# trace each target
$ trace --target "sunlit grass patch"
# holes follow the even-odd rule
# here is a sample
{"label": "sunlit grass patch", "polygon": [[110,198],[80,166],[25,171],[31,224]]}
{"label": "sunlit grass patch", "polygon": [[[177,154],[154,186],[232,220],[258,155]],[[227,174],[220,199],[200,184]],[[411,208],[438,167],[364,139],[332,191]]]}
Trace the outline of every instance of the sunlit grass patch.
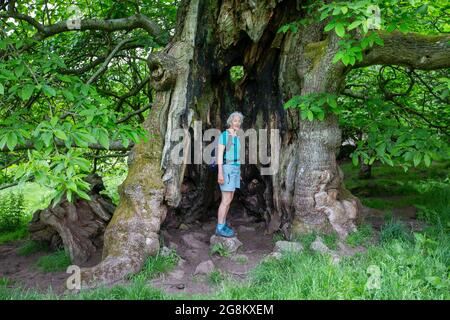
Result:
{"label": "sunlit grass patch", "polygon": [[65,271],[70,264],[71,266],[71,260],[69,254],[64,250],[60,250],[45,256],[40,257],[36,263],[36,267],[40,270],[44,272],[52,272]]}

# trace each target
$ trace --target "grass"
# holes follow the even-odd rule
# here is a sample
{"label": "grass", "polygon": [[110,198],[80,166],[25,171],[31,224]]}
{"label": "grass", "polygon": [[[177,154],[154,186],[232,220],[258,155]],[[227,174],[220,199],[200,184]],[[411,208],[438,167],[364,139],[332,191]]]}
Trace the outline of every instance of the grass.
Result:
{"label": "grass", "polygon": [[272,241],[274,244],[278,241],[282,241],[285,240],[285,237],[282,232],[276,232],[273,234]]}
{"label": "grass", "polygon": [[223,257],[229,257],[231,254],[227,248],[221,243],[217,243],[215,244],[214,244],[210,251],[210,255],[218,254],[219,255]]}
{"label": "grass", "polygon": [[409,231],[406,225],[402,221],[391,218],[382,226],[380,232],[379,237],[381,243],[389,242],[395,239],[398,239],[403,241],[407,241],[412,239],[412,235]]}
{"label": "grass", "polygon": [[209,274],[208,278],[210,283],[216,285],[220,284],[225,278],[221,271],[219,269],[215,269]]}
{"label": "grass", "polygon": [[[424,255],[421,246],[413,242],[398,240],[393,240],[382,245],[369,247],[367,253],[344,259],[337,265],[333,264],[329,256],[316,253],[308,254],[285,254],[281,260],[270,260],[260,265],[256,269],[252,270],[250,283],[242,285],[230,282],[224,285],[224,289],[215,296],[221,299],[450,299],[450,284],[448,278],[449,252],[449,240],[448,236],[439,239],[435,249]],[[376,290],[369,290],[366,285],[373,274],[369,274],[375,265],[380,271],[380,288]]]}
{"label": "grass", "polygon": [[64,250],[60,250],[45,256],[40,257],[36,262],[36,266],[40,271],[45,272],[52,272],[65,271],[70,264],[71,266],[71,262],[69,254]]}
{"label": "grass", "polygon": [[11,284],[11,280],[5,277],[0,277],[0,287],[5,286],[9,286],[7,285]]}
{"label": "grass", "polygon": [[19,226],[19,228],[13,231],[6,232],[2,232],[0,235],[0,244],[22,239],[26,238],[29,234],[27,225],[23,224]]}
{"label": "grass", "polygon": [[134,280],[148,280],[153,278],[172,269],[178,262],[180,258],[177,254],[175,250],[170,250],[168,254],[162,255],[160,250],[157,255],[149,257],[144,265],[144,266],[140,272],[136,274],[129,277],[129,279]]}
{"label": "grass", "polygon": [[54,191],[48,188],[45,188],[34,182],[27,182],[21,186],[17,185],[0,191],[0,198],[5,198],[10,191],[15,193],[19,192],[24,195],[24,210],[20,218],[20,223],[15,230],[0,232],[0,244],[22,239],[26,238],[29,234],[28,229],[28,224],[32,217],[33,213],[37,210],[46,208],[49,204],[51,195]]}
{"label": "grass", "polygon": [[49,250],[49,246],[41,242],[31,240],[26,242],[18,249],[18,254],[23,256],[27,256],[37,252],[48,252]]}
{"label": "grass", "polygon": [[353,247],[362,246],[367,246],[372,238],[374,233],[374,231],[371,225],[369,224],[362,224],[356,231],[348,235],[346,239],[346,243],[351,246]]}
{"label": "grass", "polygon": [[244,255],[238,255],[234,258],[234,262],[235,261],[240,264],[246,264],[248,261],[248,257]]}

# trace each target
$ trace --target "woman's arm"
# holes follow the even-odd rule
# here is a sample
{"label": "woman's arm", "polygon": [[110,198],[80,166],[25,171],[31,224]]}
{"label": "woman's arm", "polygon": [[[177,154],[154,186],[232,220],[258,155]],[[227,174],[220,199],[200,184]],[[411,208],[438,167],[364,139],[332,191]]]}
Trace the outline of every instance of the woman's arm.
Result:
{"label": "woman's arm", "polygon": [[225,146],[221,144],[218,144],[218,154],[216,159],[218,167],[218,182],[219,184],[223,184],[224,180],[223,175],[223,157]]}

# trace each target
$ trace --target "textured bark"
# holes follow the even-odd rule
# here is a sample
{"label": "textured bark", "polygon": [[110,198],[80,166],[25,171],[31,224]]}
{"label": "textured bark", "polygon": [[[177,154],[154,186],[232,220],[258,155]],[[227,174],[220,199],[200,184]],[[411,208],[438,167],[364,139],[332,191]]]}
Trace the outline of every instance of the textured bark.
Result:
{"label": "textured bark", "polygon": [[43,210],[39,210],[34,213],[33,218],[29,225],[29,229],[32,240],[48,243],[53,250],[64,246],[68,251],[72,262],[76,264],[83,264],[102,251],[103,243],[103,237],[106,225],[110,220],[115,208],[111,200],[106,196],[98,194],[104,188],[100,176],[92,176],[87,179],[93,187],[89,193],[92,201],[88,201],[81,199],[77,199],[74,203],[70,203],[65,197],[55,208],[48,208]]}
{"label": "textured bark", "polygon": [[404,34],[398,31],[389,34],[379,33],[384,42],[384,46],[375,46],[365,52],[363,61],[355,65],[355,67],[362,67],[375,64],[386,65],[404,65],[415,69],[432,70],[443,68],[448,68],[450,65],[450,35],[447,34],[441,35],[430,36],[413,33]]}
{"label": "textured bark", "polygon": [[159,248],[159,239],[158,234],[160,226],[166,215],[166,208],[162,204],[162,194],[163,186],[160,173],[159,162],[161,151],[161,141],[158,130],[157,108],[154,108],[145,122],[144,127],[149,134],[148,141],[136,144],[131,151],[129,158],[127,179],[119,186],[120,201],[105,231],[104,238],[104,245],[101,263],[91,268],[85,268],[81,270],[82,287],[86,288],[114,282],[123,278],[129,274],[139,272],[148,256],[156,253]]}
{"label": "textured bark", "polygon": [[[342,183],[342,173],[334,160],[342,138],[335,115],[330,115],[323,121],[300,121],[296,111],[286,113],[282,104],[294,95],[322,92],[337,92],[344,77],[344,66],[330,63],[337,49],[337,37],[324,38],[322,24],[313,25],[296,33],[281,34],[276,32],[282,24],[299,18],[302,14],[295,2],[270,1],[262,2],[240,1],[195,1],[191,1],[195,13],[202,23],[197,26],[187,18],[184,22],[184,27],[194,28],[190,33],[177,33],[171,45],[184,48],[187,41],[195,45],[184,50],[184,58],[192,60],[189,66],[180,65],[180,58],[163,53],[149,57],[150,66],[154,71],[154,77],[168,80],[154,84],[157,89],[171,96],[162,107],[161,132],[166,137],[162,157],[162,168],[164,172],[165,198],[171,216],[186,221],[199,219],[213,209],[219,196],[207,190],[217,190],[216,177],[203,166],[171,163],[169,155],[177,143],[169,140],[174,129],[192,130],[194,120],[202,121],[203,129],[214,128],[224,129],[224,121],[230,112],[238,110],[244,113],[245,118],[243,129],[279,129],[282,135],[281,166],[278,174],[271,176],[260,175],[261,165],[243,165],[244,184],[236,197],[247,210],[267,220],[267,232],[273,232],[281,228],[287,235],[315,230],[330,232],[334,230],[343,237],[356,228],[356,222],[361,203],[347,191]],[[229,79],[229,69],[235,65],[244,65],[245,77],[233,85]],[[185,85],[182,90],[175,85],[181,79]],[[186,148],[191,148],[191,141],[186,140]],[[194,39],[187,39],[186,34],[192,35]],[[185,73],[173,72],[182,69]]]}

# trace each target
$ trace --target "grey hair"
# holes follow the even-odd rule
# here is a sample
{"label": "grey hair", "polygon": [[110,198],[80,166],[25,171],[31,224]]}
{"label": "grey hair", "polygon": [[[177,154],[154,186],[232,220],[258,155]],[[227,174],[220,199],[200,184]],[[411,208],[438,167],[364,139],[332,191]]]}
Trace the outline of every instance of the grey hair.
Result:
{"label": "grey hair", "polygon": [[242,113],[237,111],[235,112],[234,112],[228,117],[227,122],[226,122],[228,126],[231,126],[232,121],[235,116],[236,116],[240,117],[241,123],[242,124],[244,117]]}

